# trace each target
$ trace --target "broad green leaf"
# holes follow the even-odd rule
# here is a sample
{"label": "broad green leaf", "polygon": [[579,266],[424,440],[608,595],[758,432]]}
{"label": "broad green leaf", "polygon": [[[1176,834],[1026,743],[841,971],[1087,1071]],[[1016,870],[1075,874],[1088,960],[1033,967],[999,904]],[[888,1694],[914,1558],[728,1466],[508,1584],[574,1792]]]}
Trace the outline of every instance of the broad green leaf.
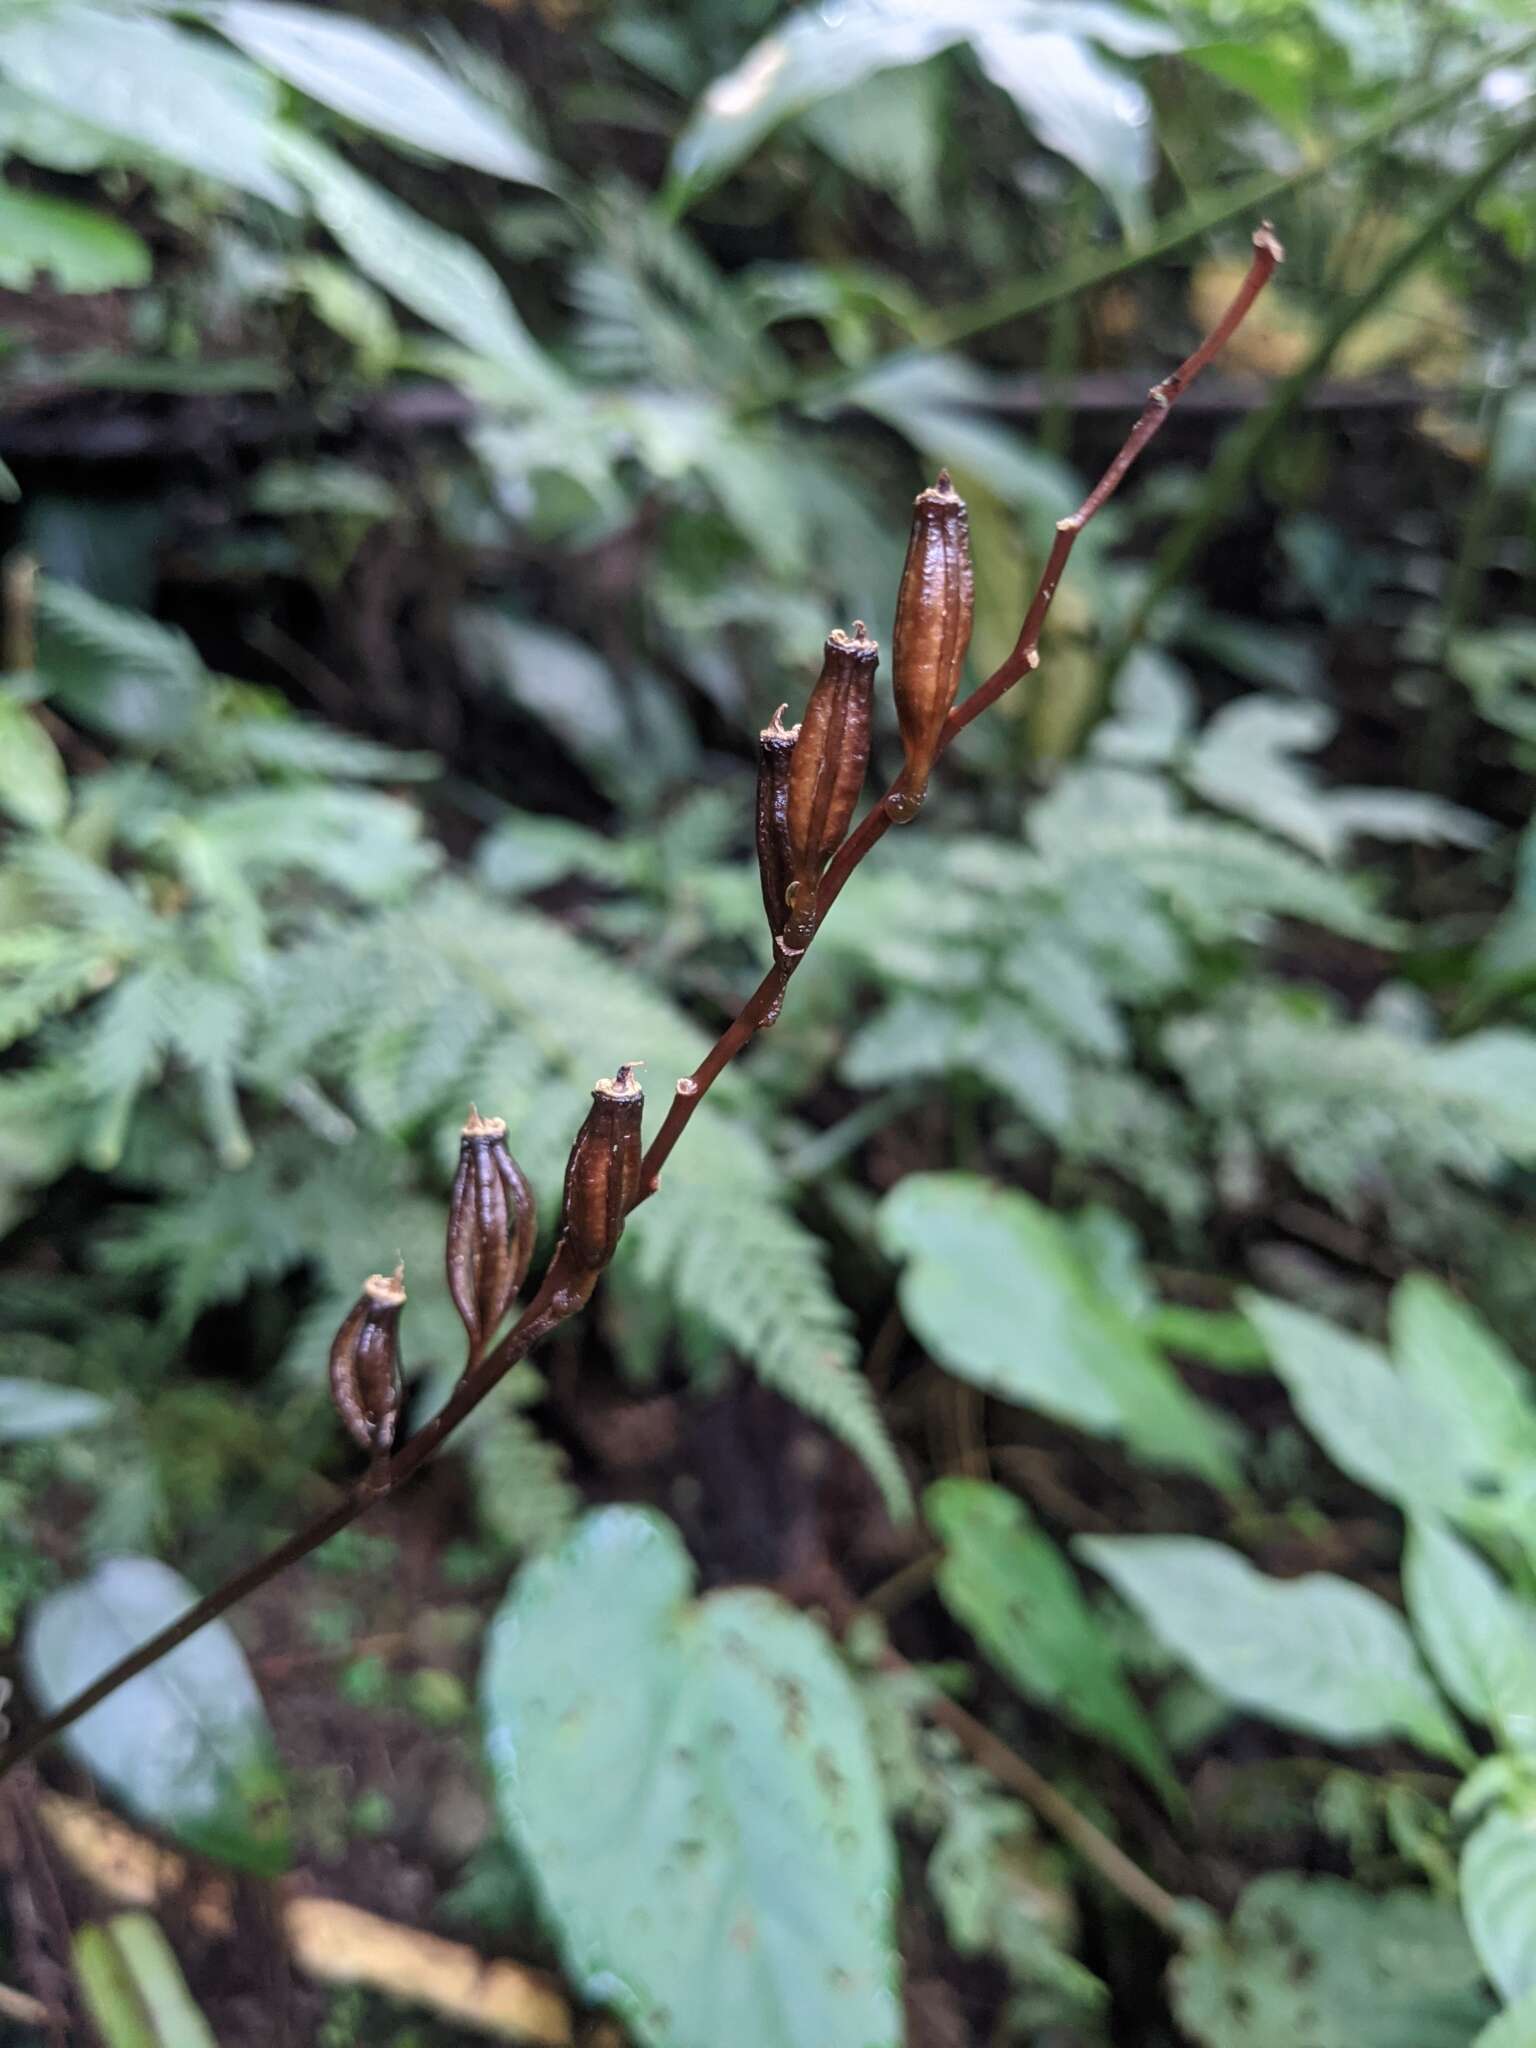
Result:
{"label": "broad green leaf", "polygon": [[1168,1972],[1172,2001],[1179,2024],[1201,2048],[1463,2048],[1489,2008],[1475,1956],[1454,1905],[1419,1892],[1399,1891],[1376,1897],[1340,1879],[1277,1872],[1248,1885],[1227,1928],[1192,1941]]}
{"label": "broad green leaf", "polygon": [[427,322],[510,375],[520,398],[547,398],[559,390],[559,376],[526,330],[495,270],[470,244],[423,219],[313,139],[285,128],[278,141],[279,161],[306,190],[322,223],[357,268]]}
{"label": "broad green leaf", "polygon": [[1404,1587],[1411,1623],[1442,1686],[1469,1717],[1498,1729],[1504,1742],[1515,1751],[1536,1756],[1536,1611],[1516,1600],[1482,1558],[1439,1524],[1422,1518],[1411,1525],[1404,1571]]}
{"label": "broad green leaf", "polygon": [[1476,2037],[1471,2048],[1536,2048],[1536,1990],[1533,1990],[1490,2022]]}
{"label": "broad green leaf", "polygon": [[452,79],[437,63],[401,39],[360,20],[274,0],[232,0],[212,11],[212,23],[251,57],[305,93],[361,125],[434,155],[525,184],[547,186],[547,171],[536,152],[511,127],[504,116]]}
{"label": "broad green leaf", "polygon": [[93,293],[140,286],[148,282],[152,268],[149,250],[138,235],[107,215],[61,200],[0,185],[0,285],[23,292],[41,277],[59,291]]}
{"label": "broad green leaf", "polygon": [[293,191],[273,163],[271,124],[272,88],[253,67],[220,46],[147,15],[130,15],[64,0],[63,4],[12,10],[0,24],[0,73],[52,108],[140,145],[156,158],[231,185],[291,211]]}
{"label": "broad green leaf", "polygon": [[1016,27],[1000,19],[974,38],[975,55],[982,69],[1013,101],[1042,144],[1067,159],[1110,198],[1129,232],[1144,229],[1148,218],[1145,193],[1155,165],[1152,101],[1132,76],[1105,61],[1068,20],[1062,27]]}
{"label": "broad green leaf", "polygon": [[[62,1738],[77,1760],[142,1816],[225,1861],[271,1873],[286,1862],[286,1812],[271,1761],[271,1734],[263,1705],[243,1652],[227,1623],[215,1620],[84,1715]],[[196,1590],[166,1565],[150,1557],[123,1556],[103,1561],[90,1576],[48,1595],[32,1615],[23,1646],[28,1684],[43,1712],[51,1712],[195,1603]]]}
{"label": "broad green leaf", "polygon": [[1076,1547],[1133,1604],[1160,1639],[1214,1690],[1267,1719],[1342,1743],[1370,1742],[1401,1732],[1432,1753],[1464,1761],[1468,1752],[1417,1657],[1406,1627],[1392,1608],[1365,1589],[1332,1575],[1312,1574],[1287,1582],[1269,1579],[1224,1545],[1192,1537],[1081,1538]]}
{"label": "broad green leaf", "polygon": [[1411,1274],[1393,1292],[1390,1308],[1391,1355],[1404,1382],[1450,1417],[1461,1419],[1475,1457],[1486,1456],[1486,1447],[1503,1444],[1527,1457],[1536,1457],[1536,1416],[1530,1399],[1530,1377],[1476,1313],[1430,1275]]}
{"label": "broad green leaf", "polygon": [[104,1925],[86,1924],[75,1933],[72,1945],[74,1969],[92,2019],[107,2048],[218,2048],[212,2030],[191,1996],[173,1950],[157,1922],[146,1913],[119,1913]]}
{"label": "broad green leaf", "polygon": [[1460,1867],[1462,1908],[1471,1937],[1488,1975],[1504,1999],[1512,2003],[1536,1991],[1536,1814],[1498,1806],[1477,1826],[1463,1848]]}
{"label": "broad green leaf", "polygon": [[1439,1412],[1406,1385],[1381,1350],[1312,1312],[1255,1294],[1243,1295],[1241,1306],[1260,1332],[1298,1410],[1335,1462],[1348,1474],[1384,1497],[1416,1508],[1452,1510],[1465,1499],[1465,1477],[1448,1458]]}
{"label": "broad green leaf", "polygon": [[1206,1310],[1191,1306],[1163,1303],[1151,1309],[1142,1319],[1143,1331],[1163,1348],[1223,1370],[1241,1372],[1262,1370],[1270,1363],[1266,1344],[1248,1317],[1235,1311]]}
{"label": "broad green leaf", "polygon": [[55,830],[63,824],[69,809],[69,790],[63,762],[49,733],[30,708],[0,690],[0,811],[16,822],[45,831]]}
{"label": "broad green leaf", "polygon": [[37,1440],[99,1425],[111,1414],[111,1403],[88,1391],[32,1380],[8,1377],[0,1378],[0,1443]]}
{"label": "broad green leaf", "polygon": [[924,1514],[945,1548],[937,1585],[945,1604],[1026,1697],[1059,1712],[1082,1729],[1109,1742],[1138,1767],[1166,1800],[1179,1796],[1162,1747],[1123,1678],[1115,1648],[1088,1608],[1071,1567],[1053,1542],[1036,1526],[1022,1502],[1001,1488],[975,1479],[949,1478],[930,1485],[924,1496]]}
{"label": "broad green leaf", "polygon": [[184,732],[196,711],[208,678],[188,637],[135,611],[112,605],[59,578],[44,577],[37,583],[38,675],[48,693],[73,718],[116,739],[143,746],[160,745]]}
{"label": "broad green leaf", "polygon": [[488,1748],[504,1823],[538,1878],[571,1976],[587,1999],[613,2007],[645,2048],[803,2048],[815,2043],[895,2048],[902,2035],[891,1927],[896,1863],[859,1703],[832,1647],[816,1624],[764,1591],[729,1591],[692,1599],[693,1569],[674,1527],[650,1511],[614,1507],[589,1514],[560,1550],[524,1569],[493,1626],[483,1683]]}
{"label": "broad green leaf", "polygon": [[1195,1470],[1217,1484],[1231,1484],[1234,1469],[1219,1427],[1118,1305],[1102,1293],[1067,1230],[1042,1204],[966,1174],[909,1175],[881,1204],[879,1226],[883,1248],[904,1262],[899,1292],[905,1318],[935,1359],[957,1375],[1000,1395],[1099,1434],[1124,1437],[1129,1448],[1151,1461]]}

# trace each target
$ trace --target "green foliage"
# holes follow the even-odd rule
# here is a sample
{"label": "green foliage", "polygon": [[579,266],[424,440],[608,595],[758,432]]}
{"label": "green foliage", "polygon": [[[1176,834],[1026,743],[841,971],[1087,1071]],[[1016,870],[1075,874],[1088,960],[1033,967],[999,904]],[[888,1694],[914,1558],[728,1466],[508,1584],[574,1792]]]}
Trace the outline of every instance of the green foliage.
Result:
{"label": "green foliage", "polygon": [[1178,2021],[1202,2048],[1465,2048],[1489,2009],[1478,1983],[1477,1962],[1452,1905],[1405,1890],[1373,1897],[1342,1880],[1276,1873],[1248,1886],[1228,1927],[1196,1941],[1170,1972]]}
{"label": "green foliage", "polygon": [[[138,1676],[73,1727],[64,1738],[80,1762],[147,1818],[233,1865],[270,1873],[283,1867],[287,1857],[287,1816],[282,1786],[271,1761],[271,1731],[248,1664],[228,1624],[213,1622]],[[24,1646],[29,1683],[45,1713],[73,1695],[113,1662],[184,1612],[197,1596],[180,1576],[152,1557],[116,1557],[100,1566],[92,1577],[52,1594],[34,1611]]]}
{"label": "green foliage", "polygon": [[587,1516],[561,1551],[529,1566],[509,1595],[493,1631],[484,1684],[489,1751],[505,1823],[537,1872],[569,1969],[589,1992],[615,2004],[639,2040],[658,2048],[707,2048],[721,2037],[776,2048],[845,2037],[879,2048],[901,2037],[891,1936],[894,1858],[856,1698],[832,1650],[814,1623],[762,1591],[733,1591],[691,1600],[692,1567],[670,1523],[639,1510],[609,1509]]}
{"label": "green foliage", "polygon": [[1150,1462],[1192,1469],[1216,1484],[1232,1484],[1234,1470],[1220,1424],[1188,1394],[1168,1364],[1120,1307],[1097,1290],[1093,1272],[1057,1219],[1030,1198],[965,1175],[912,1175],[891,1193],[881,1210],[882,1241],[891,1254],[906,1260],[899,1293],[905,1318],[936,1358],[958,1376],[1101,1435],[1120,1436]]}
{"label": "green foliage", "polygon": [[930,1486],[924,1497],[924,1516],[945,1547],[937,1582],[943,1601],[1026,1696],[1051,1708],[1126,1755],[1171,1804],[1178,1798],[1167,1757],[1124,1679],[1114,1647],[1095,1620],[1064,1557],[1032,1521],[1022,1503],[1001,1489],[978,1481],[947,1479]]}
{"label": "green foliage", "polygon": [[74,1933],[70,1955],[92,2023],[108,2048],[216,2048],[215,2037],[188,1990],[173,1950],[157,1922],[146,1913],[123,1913],[102,1924],[87,1923]]}

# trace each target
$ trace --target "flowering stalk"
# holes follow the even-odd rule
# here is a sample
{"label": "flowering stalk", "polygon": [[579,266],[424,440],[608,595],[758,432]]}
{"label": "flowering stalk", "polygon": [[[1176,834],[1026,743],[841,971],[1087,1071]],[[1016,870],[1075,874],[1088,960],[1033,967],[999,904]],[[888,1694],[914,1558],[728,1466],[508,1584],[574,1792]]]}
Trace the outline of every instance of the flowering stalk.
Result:
{"label": "flowering stalk", "polygon": [[[482,1357],[473,1326],[465,1373],[439,1412],[398,1446],[375,1457],[368,1470],[329,1510],[211,1593],[14,1741],[0,1758],[1,1778],[109,1695],[339,1531],[409,1479],[522,1358],[586,1301],[630,1211],[656,1193],[665,1162],[710,1085],[774,1013],[783,996],[787,965],[779,958],[693,1074],[680,1079],[662,1126],[640,1159],[638,1091],[628,1067],[604,1085],[606,1109],[596,1100],[568,1166],[561,1237],[538,1290],[510,1331]],[[1075,538],[1110,497],[1180,395],[1230,338],[1282,259],[1280,246],[1266,225],[1255,234],[1252,264],[1229,309],[1197,350],[1150,394],[1147,406],[1118,455],[1078,511],[1062,522],[1014,648],[1000,667],[963,702],[947,710],[930,750],[923,744],[927,772],[970,721],[1039,664],[1039,636]],[[855,706],[851,740],[831,750],[832,782],[803,770],[796,871],[812,891],[812,901],[794,903],[795,944],[804,952],[850,876],[888,829],[911,811],[910,758],[897,781],[844,838],[865,766],[853,777],[858,740]],[[865,661],[872,678],[874,649],[859,630],[846,645],[857,685]],[[475,1279],[476,1320],[488,1312]]]}

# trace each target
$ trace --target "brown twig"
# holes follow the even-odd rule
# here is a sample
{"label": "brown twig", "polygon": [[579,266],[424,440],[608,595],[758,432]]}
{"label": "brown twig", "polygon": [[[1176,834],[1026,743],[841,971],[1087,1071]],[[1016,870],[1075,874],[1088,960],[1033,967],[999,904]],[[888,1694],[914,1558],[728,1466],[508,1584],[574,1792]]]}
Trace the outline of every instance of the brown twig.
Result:
{"label": "brown twig", "polygon": [[[112,1693],[294,1563],[304,1558],[408,1480],[521,1358],[588,1299],[595,1273],[575,1288],[558,1254],[538,1293],[514,1328],[483,1358],[474,1358],[446,1405],[390,1456],[379,1459],[336,1505],[208,1595],[23,1734],[0,1758],[0,1779]],[[1197,350],[1155,389],[1122,448],[1078,511],[1062,522],[1014,648],[1005,661],[946,721],[935,754],[942,753],[975,717],[1038,665],[1040,635],[1075,539],[1112,495],[1176,401],[1230,338],[1270,279],[1283,253],[1267,223],[1254,234],[1251,266],[1231,305]],[[692,1075],[680,1079],[661,1127],[642,1163],[633,1208],[657,1193],[663,1166],[713,1082],[754,1037],[804,952],[778,958]],[[808,946],[852,873],[894,822],[890,806],[894,787],[866,814],[833,856],[820,880],[814,924],[804,942]]]}

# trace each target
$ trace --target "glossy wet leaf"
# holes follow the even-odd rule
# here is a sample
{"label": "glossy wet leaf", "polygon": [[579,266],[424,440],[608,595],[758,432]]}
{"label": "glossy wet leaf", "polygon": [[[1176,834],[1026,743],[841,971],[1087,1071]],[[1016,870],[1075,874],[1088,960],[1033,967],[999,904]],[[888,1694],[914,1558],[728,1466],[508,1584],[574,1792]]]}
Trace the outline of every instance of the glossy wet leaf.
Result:
{"label": "glossy wet leaf", "polygon": [[1026,1697],[1057,1712],[1088,1733],[1109,1742],[1136,1765],[1166,1799],[1178,1796],[1162,1746],[1126,1683],[1113,1644],[1091,1612],[1068,1561],[1033,1520],[1023,1502],[1000,1487],[976,1480],[950,1477],[931,1485],[924,1496],[924,1515],[945,1546],[937,1583],[945,1604]]}
{"label": "glossy wet leaf", "polygon": [[1226,1546],[1194,1537],[1088,1537],[1075,1547],[1134,1606],[1161,1641],[1213,1689],[1259,1716],[1341,1743],[1373,1742],[1394,1733],[1406,1735],[1431,1753],[1464,1761],[1468,1752],[1415,1652],[1408,1630],[1396,1612],[1374,1594],[1339,1577],[1316,1573],[1285,1582],[1264,1576]]}
{"label": "glossy wet leaf", "polygon": [[1066,1227],[1034,1199],[965,1173],[908,1175],[882,1202],[879,1223],[882,1246],[904,1264],[898,1291],[906,1321],[936,1360],[962,1379],[1098,1434],[1123,1437],[1130,1448],[1150,1461],[1190,1469],[1220,1485],[1232,1482],[1232,1461],[1223,1432],[1118,1304],[1103,1293]]}
{"label": "glossy wet leaf", "polygon": [[672,1524],[650,1511],[615,1507],[589,1514],[560,1550],[526,1568],[509,1593],[493,1628],[482,1686],[488,1745],[503,1822],[536,1874],[568,1969],[585,1997],[614,2008],[645,2048],[806,2048],[817,2043],[893,2048],[902,2038],[892,1934],[895,1858],[859,1705],[832,1645],[817,1624],[765,1591],[733,1590],[693,1599],[693,1567]]}
{"label": "glossy wet leaf", "polygon": [[1168,1973],[1172,2002],[1181,2027],[1202,2048],[1463,2048],[1490,2008],[1473,1951],[1453,1903],[1408,1890],[1374,1896],[1343,1880],[1277,1872],[1248,1885],[1228,1927],[1192,1943]]}
{"label": "glossy wet leaf", "polygon": [[1480,1822],[1463,1847],[1460,1868],[1462,1908],[1470,1934],[1486,1972],[1506,2001],[1512,2002],[1536,1992],[1536,1814],[1499,1805]]}
{"label": "glossy wet leaf", "polygon": [[499,112],[454,80],[440,65],[410,43],[363,21],[273,0],[234,0],[212,12],[219,30],[253,58],[303,92],[363,126],[437,156],[525,184],[545,185],[547,173],[537,154]]}
{"label": "glossy wet leaf", "polygon": [[[88,1712],[61,1739],[80,1764],[139,1814],[211,1854],[242,1867],[273,1872],[286,1861],[286,1817],[271,1760],[271,1733],[263,1704],[243,1651],[227,1623],[216,1620]],[[32,1615],[23,1646],[27,1683],[41,1710],[52,1711],[194,1603],[197,1591],[168,1566],[150,1557],[123,1556],[103,1561],[90,1575],[47,1596]]]}
{"label": "glossy wet leaf", "polygon": [[55,110],[134,143],[167,163],[226,183],[288,209],[293,207],[293,190],[273,163],[271,117],[275,89],[257,70],[229,50],[147,15],[131,15],[82,4],[12,9],[0,25],[0,74]]}

